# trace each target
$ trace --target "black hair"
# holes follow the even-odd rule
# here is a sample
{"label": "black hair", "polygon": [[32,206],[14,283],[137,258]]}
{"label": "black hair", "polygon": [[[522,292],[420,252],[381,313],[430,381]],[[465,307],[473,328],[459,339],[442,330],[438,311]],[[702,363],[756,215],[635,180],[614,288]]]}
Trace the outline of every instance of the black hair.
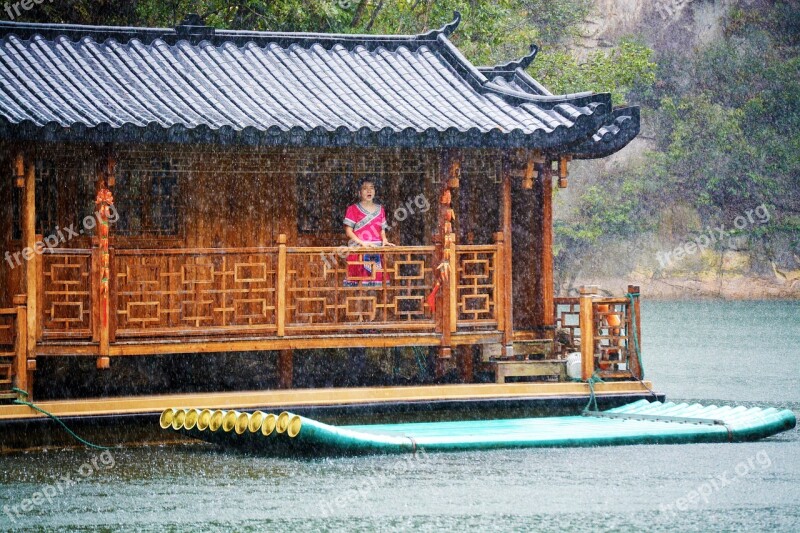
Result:
{"label": "black hair", "polygon": [[377,183],[376,178],[369,176],[368,176],[361,178],[358,182],[357,187],[358,185],[358,189],[360,192],[361,187],[366,183],[372,183],[373,185],[377,185]]}

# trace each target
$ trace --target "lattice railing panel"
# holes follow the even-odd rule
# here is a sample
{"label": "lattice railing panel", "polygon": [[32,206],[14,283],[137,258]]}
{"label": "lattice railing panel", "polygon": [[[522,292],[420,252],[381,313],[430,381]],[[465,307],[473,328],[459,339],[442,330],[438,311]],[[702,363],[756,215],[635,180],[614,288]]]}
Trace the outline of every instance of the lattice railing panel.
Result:
{"label": "lattice railing panel", "polygon": [[631,318],[627,299],[604,298],[592,301],[594,322],[594,352],[597,357],[600,370],[618,370],[627,369],[631,325]]}
{"label": "lattice railing panel", "polygon": [[45,252],[41,257],[42,295],[41,308],[39,314],[43,337],[51,338],[80,338],[87,339],[92,337],[91,250],[56,250]]}
{"label": "lattice railing panel", "polygon": [[580,329],[580,298],[554,298],[554,309],[555,323],[557,330],[564,332],[565,338],[556,337],[562,348],[562,354],[580,349],[581,330]]}
{"label": "lattice railing panel", "polygon": [[[369,257],[334,248],[304,249],[290,249],[287,258],[287,280],[286,285],[287,327],[321,331],[342,328],[343,333],[352,326],[380,329],[402,328],[432,330],[436,325],[425,300],[433,287],[434,247],[398,247],[377,249],[373,255],[380,257],[380,266]],[[370,272],[348,276],[348,266],[353,266],[366,265]]]}
{"label": "lattice railing panel", "polygon": [[498,277],[497,250],[496,246],[480,246],[466,245],[457,247],[456,254],[456,297],[459,326],[477,326],[496,327],[498,322],[497,317]]}
{"label": "lattice railing panel", "polygon": [[252,252],[207,250],[203,251],[149,251],[137,253],[118,251],[114,260],[117,325],[117,336],[147,334],[157,331],[169,334],[215,333],[230,331],[264,332],[276,330],[277,249],[260,249]]}

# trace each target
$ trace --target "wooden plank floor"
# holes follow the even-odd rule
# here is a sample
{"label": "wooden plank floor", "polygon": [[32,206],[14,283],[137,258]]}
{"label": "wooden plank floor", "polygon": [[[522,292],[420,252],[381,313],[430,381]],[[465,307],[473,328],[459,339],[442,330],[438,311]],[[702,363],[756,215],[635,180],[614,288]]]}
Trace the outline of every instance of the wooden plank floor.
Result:
{"label": "wooden plank floor", "polygon": [[[364,405],[372,403],[415,402],[450,400],[483,400],[517,398],[586,397],[590,392],[587,383],[512,383],[508,384],[477,384],[389,387],[320,389],[300,389],[210,393],[203,393],[65,400],[36,402],[39,407],[61,417],[124,414],[158,413],[167,408],[203,408],[216,409],[281,408],[285,406],[315,406]],[[648,393],[652,386],[650,381],[596,383],[594,387],[596,395]],[[18,420],[44,417],[40,413],[26,406],[16,405],[1,405],[0,410],[0,420]]]}

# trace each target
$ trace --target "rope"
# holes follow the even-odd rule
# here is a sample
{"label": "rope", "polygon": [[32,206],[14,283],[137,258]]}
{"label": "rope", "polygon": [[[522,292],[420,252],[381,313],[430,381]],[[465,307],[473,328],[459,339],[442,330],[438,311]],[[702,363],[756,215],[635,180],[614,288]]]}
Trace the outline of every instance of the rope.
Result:
{"label": "rope", "polygon": [[632,328],[632,336],[634,340],[634,347],[638,362],[640,373],[639,380],[642,381],[644,377],[644,368],[642,362],[638,331],[636,327],[637,317],[635,303],[635,298],[639,296],[639,293],[627,293],[627,296],[630,302]]}
{"label": "rope", "polygon": [[[94,449],[105,450],[111,449],[111,448],[91,443],[83,439],[76,434],[57,416],[41,408],[30,402],[18,399],[11,402],[20,405],[25,405],[49,417],[62,426],[64,430],[74,438],[86,446]],[[17,393],[27,398],[29,395],[26,391],[16,388],[12,388],[12,391]]]}
{"label": "rope", "polygon": [[644,383],[644,367],[643,367],[638,330],[635,325],[637,319],[635,303],[635,298],[639,297],[639,293],[626,293],[630,303],[632,326],[632,336],[634,340],[634,349],[637,357],[640,373],[638,380],[651,394],[656,400],[657,398],[656,393]]}
{"label": "rope", "polygon": [[[595,396],[594,385],[596,383],[602,383],[604,382],[596,372],[587,380],[590,391],[590,397],[589,401],[582,411],[585,413],[591,411],[599,411],[597,404],[596,395]],[[593,406],[593,409],[590,408]]]}

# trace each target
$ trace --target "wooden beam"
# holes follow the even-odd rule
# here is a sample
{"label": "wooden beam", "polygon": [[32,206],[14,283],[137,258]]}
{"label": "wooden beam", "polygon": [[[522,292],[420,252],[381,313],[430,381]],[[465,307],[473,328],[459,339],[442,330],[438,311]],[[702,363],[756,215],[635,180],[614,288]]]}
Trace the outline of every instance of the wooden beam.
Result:
{"label": "wooden beam", "polygon": [[[357,335],[321,337],[268,337],[261,339],[227,339],[223,337],[218,340],[175,339],[138,342],[126,341],[111,346],[111,356],[139,356],[184,353],[217,353],[237,351],[265,351],[295,349],[343,348],[363,347],[384,348],[406,346],[440,346],[442,336],[431,334],[387,333],[377,335]],[[37,345],[37,355],[41,357],[82,356],[98,357],[98,345],[79,342],[49,342]],[[495,331],[484,332],[461,332],[451,336],[451,346],[500,343],[503,335]]]}
{"label": "wooden beam", "polygon": [[[109,398],[47,401],[38,404],[44,409],[60,417],[146,413],[159,413],[167,408],[252,409],[282,409],[289,406],[345,405],[396,402],[426,402],[447,400],[561,398],[565,397],[584,398],[589,394],[589,387],[587,383],[564,382],[558,383],[457,384],[453,385],[310,389],[277,390],[137,396]],[[598,383],[594,385],[595,394],[599,397],[607,395],[632,395],[651,394],[652,382],[622,381]],[[41,413],[23,405],[0,405],[0,420],[28,419],[45,418]]]}

